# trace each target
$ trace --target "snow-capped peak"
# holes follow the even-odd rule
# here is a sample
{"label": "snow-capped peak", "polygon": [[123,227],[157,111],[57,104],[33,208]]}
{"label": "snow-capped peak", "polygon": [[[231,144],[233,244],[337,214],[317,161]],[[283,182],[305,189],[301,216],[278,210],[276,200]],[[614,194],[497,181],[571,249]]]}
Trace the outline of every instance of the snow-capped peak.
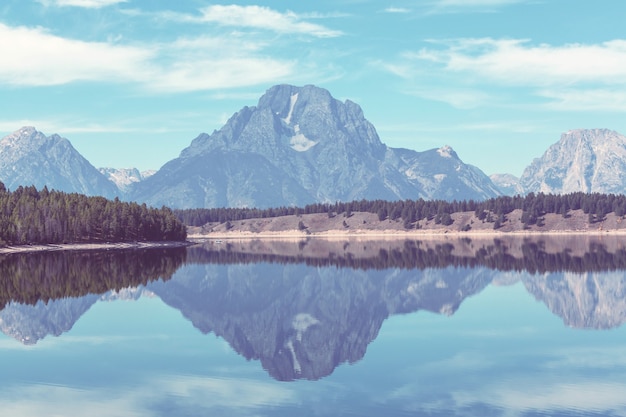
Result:
{"label": "snow-capped peak", "polygon": [[437,150],[438,154],[443,157],[448,158],[452,158],[454,155],[454,150],[448,145],[444,145],[444,146],[438,149]]}

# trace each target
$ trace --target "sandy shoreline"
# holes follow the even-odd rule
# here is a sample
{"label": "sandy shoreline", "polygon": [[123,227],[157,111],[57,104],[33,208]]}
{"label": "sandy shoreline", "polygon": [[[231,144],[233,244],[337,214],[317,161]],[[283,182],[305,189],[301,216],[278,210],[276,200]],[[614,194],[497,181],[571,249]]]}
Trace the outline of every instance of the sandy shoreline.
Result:
{"label": "sandy shoreline", "polygon": [[188,235],[187,241],[143,242],[87,243],[51,244],[23,245],[0,247],[0,254],[40,252],[49,251],[80,250],[109,250],[132,249],[164,248],[185,247],[204,242],[226,240],[235,241],[264,240],[300,241],[306,239],[314,239],[334,241],[341,240],[391,240],[422,239],[435,240],[439,239],[482,238],[490,239],[505,238],[516,238],[549,236],[553,237],[560,236],[593,236],[597,237],[606,236],[626,236],[626,229],[595,231],[597,230],[553,230],[541,231],[531,230],[506,232],[490,230],[462,231],[429,229],[431,230],[412,230],[408,231],[392,230],[383,231],[379,230],[330,230],[313,233],[308,233],[297,230],[271,231],[258,232],[240,231],[218,232]]}
{"label": "sandy shoreline", "polygon": [[189,241],[183,242],[169,241],[163,242],[127,242],[105,243],[81,243],[59,244],[49,244],[27,245],[0,247],[0,254],[21,253],[70,250],[87,250],[136,249],[159,248],[165,248],[182,247],[191,245],[194,243]]}
{"label": "sandy shoreline", "polygon": [[460,212],[451,214],[453,222],[448,225],[438,223],[433,219],[423,219],[407,228],[401,219],[392,220],[388,219],[380,220],[376,213],[354,212],[350,216],[340,215],[330,216],[324,213],[281,216],[269,218],[260,218],[223,222],[213,222],[200,226],[188,226],[188,238],[193,240],[240,239],[270,239],[299,240],[312,238],[339,239],[442,239],[446,236],[460,238],[493,238],[539,236],[626,236],[626,218],[612,213],[605,215],[603,219],[590,222],[588,215],[581,210],[573,210],[567,216],[551,213],[543,215],[535,224],[527,225],[521,222],[523,212],[518,209],[508,214],[503,222],[496,228],[495,222],[479,219],[474,212]]}
{"label": "sandy shoreline", "polygon": [[297,240],[310,238],[331,239],[350,239],[357,238],[374,239],[443,238],[448,236],[458,238],[464,237],[473,238],[481,237],[496,238],[501,237],[552,236],[604,236],[608,235],[617,236],[626,236],[626,230],[621,229],[600,231],[594,230],[550,230],[538,231],[534,230],[514,231],[479,230],[475,231],[437,230],[413,230],[407,231],[391,230],[385,231],[363,230],[331,230],[313,233],[307,233],[296,230],[255,232],[241,231],[219,232],[200,234],[192,234],[187,237],[193,241],[216,240],[276,239]]}

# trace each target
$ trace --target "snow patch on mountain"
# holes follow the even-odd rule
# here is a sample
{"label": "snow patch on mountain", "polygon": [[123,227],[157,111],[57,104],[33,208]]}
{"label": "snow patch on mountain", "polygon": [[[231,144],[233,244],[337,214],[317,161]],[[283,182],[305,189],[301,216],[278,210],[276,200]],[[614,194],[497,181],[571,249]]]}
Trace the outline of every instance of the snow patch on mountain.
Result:
{"label": "snow patch on mountain", "polygon": [[290,139],[290,144],[291,148],[298,152],[304,152],[310,149],[318,143],[309,139],[303,134],[300,131],[299,125],[296,125],[294,128],[295,135]]}
{"label": "snow patch on mountain", "polygon": [[295,93],[291,95],[290,100],[290,106],[288,114],[285,119],[281,119],[288,125],[290,125],[292,116],[293,115],[293,111],[298,98],[298,93]]}
{"label": "snow patch on mountain", "polygon": [[[483,199],[498,196],[499,192],[485,174],[462,162],[450,146],[421,152],[387,147],[380,139],[374,127],[365,117],[359,105],[348,100],[342,102],[333,98],[328,91],[311,85],[303,86],[279,85],[271,88],[259,99],[257,106],[246,106],[232,116],[222,128],[210,134],[202,134],[192,141],[191,146],[181,152],[180,157],[165,164],[153,177],[133,185],[129,199],[159,207],[163,205],[176,208],[218,207],[267,207],[303,205],[319,202],[349,201],[363,199],[380,199],[393,200],[415,198],[438,199]],[[446,174],[439,182],[433,178],[436,174]]]}
{"label": "snow patch on mountain", "polygon": [[149,170],[141,172],[135,168],[122,168],[124,169],[108,168],[107,167],[97,169],[123,192],[128,192],[133,184],[137,183],[144,180],[152,175],[157,171],[153,170]]}
{"label": "snow patch on mountain", "polygon": [[454,151],[453,150],[449,145],[445,145],[437,150],[438,154],[443,157],[448,158],[452,158],[453,156]]}

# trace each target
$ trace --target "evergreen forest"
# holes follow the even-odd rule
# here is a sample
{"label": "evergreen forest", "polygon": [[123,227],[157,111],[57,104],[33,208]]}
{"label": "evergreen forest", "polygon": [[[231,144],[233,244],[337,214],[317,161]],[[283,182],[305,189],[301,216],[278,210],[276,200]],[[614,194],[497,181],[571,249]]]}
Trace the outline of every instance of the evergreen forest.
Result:
{"label": "evergreen forest", "polygon": [[149,241],[181,241],[186,239],[186,227],[181,223],[170,209],[165,207],[159,209],[148,207],[144,204],[122,202],[118,199],[110,200],[100,197],[90,197],[75,193],[67,193],[46,189],[37,190],[35,186],[21,187],[9,192],[0,181],[0,246],[16,245],[73,243]]}
{"label": "evergreen forest", "polygon": [[495,230],[504,222],[506,215],[517,209],[521,209],[523,213],[521,219],[525,226],[536,224],[540,225],[544,214],[555,213],[567,217],[571,210],[580,210],[589,215],[589,223],[602,221],[607,214],[613,212],[618,216],[624,216],[626,212],[626,195],[576,192],[562,195],[538,193],[530,193],[524,196],[503,196],[483,201],[466,200],[460,201],[428,200],[424,199],[396,201],[374,200],[364,200],[348,202],[322,203],[308,205],[303,208],[293,207],[284,207],[264,209],[240,208],[188,209],[174,211],[180,220],[188,226],[200,226],[212,222],[222,222],[292,215],[328,213],[329,217],[342,213],[349,217],[354,212],[367,212],[377,214],[379,220],[402,220],[407,229],[417,227],[416,222],[425,219],[439,224],[448,225],[452,224],[451,214],[459,212],[474,212],[479,219],[494,223]]}

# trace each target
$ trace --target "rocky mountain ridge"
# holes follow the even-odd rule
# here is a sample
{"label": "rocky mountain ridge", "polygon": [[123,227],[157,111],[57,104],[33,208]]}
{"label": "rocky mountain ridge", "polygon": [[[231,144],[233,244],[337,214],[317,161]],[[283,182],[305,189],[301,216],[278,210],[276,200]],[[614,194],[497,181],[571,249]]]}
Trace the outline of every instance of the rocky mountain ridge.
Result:
{"label": "rocky mountain ridge", "polygon": [[626,170],[626,136],[607,129],[580,129],[570,131],[563,134],[558,142],[549,147],[542,157],[535,159],[522,175],[520,179],[520,183],[526,192],[565,193],[580,191],[584,192],[615,193],[623,194],[626,190],[626,178],[623,174]]}
{"label": "rocky mountain ridge", "polygon": [[245,107],[234,114],[222,128],[210,134],[202,133],[174,159],[155,172],[140,172],[134,169],[95,168],[73,148],[68,140],[57,135],[47,136],[31,127],[24,127],[0,140],[0,180],[10,189],[30,185],[111,198],[115,196],[155,206],[167,205],[174,208],[303,206],[310,203],[372,199],[395,200],[409,199],[480,200],[497,196],[542,192],[560,194],[578,191],[622,194],[626,192],[626,178],[620,174],[626,171],[626,137],[609,129],[580,129],[568,131],[539,158],[535,159],[519,178],[509,174],[495,174],[488,177],[478,168],[464,163],[449,145],[420,152],[389,147],[381,141],[374,127],[364,116],[362,109],[355,102],[335,100],[328,91],[314,86],[277,85],[269,89],[253,107]]}
{"label": "rocky mountain ridge", "polygon": [[8,189],[14,189],[20,186],[34,186],[40,189],[46,186],[50,189],[69,192],[75,192],[88,195],[100,195],[111,198],[117,195],[119,191],[116,186],[105,177],[78,152],[68,140],[57,135],[46,136],[32,127],[24,127],[0,139],[0,179]]}
{"label": "rocky mountain ridge", "polygon": [[487,176],[477,168],[463,163],[451,148],[445,147],[424,152],[391,148],[382,143],[373,125],[366,120],[360,107],[349,100],[342,102],[333,98],[328,91],[314,86],[297,87],[288,85],[271,87],[260,99],[257,106],[244,108],[233,115],[221,129],[210,134],[201,134],[175,159],[164,165],[155,175],[136,185],[131,193],[131,198],[157,206],[164,205],[181,208],[232,206],[243,207],[301,206],[317,202],[351,201],[361,199],[380,199],[393,200],[413,198],[440,199],[485,199],[499,194]]}
{"label": "rocky mountain ridge", "polygon": [[558,194],[577,192],[615,194],[626,194],[626,179],[623,175],[626,170],[626,136],[608,129],[576,129],[563,133],[559,141],[550,146],[541,157],[534,159],[530,165],[526,168],[520,178],[507,174],[496,174],[489,177],[504,195],[526,194],[532,192],[538,192]]}
{"label": "rocky mountain ridge", "polygon": [[98,168],[99,172],[103,174],[107,179],[116,185],[120,192],[124,195],[128,193],[131,189],[133,184],[140,182],[154,174],[156,170],[139,171],[137,168],[121,168],[121,169],[105,167],[106,168]]}

